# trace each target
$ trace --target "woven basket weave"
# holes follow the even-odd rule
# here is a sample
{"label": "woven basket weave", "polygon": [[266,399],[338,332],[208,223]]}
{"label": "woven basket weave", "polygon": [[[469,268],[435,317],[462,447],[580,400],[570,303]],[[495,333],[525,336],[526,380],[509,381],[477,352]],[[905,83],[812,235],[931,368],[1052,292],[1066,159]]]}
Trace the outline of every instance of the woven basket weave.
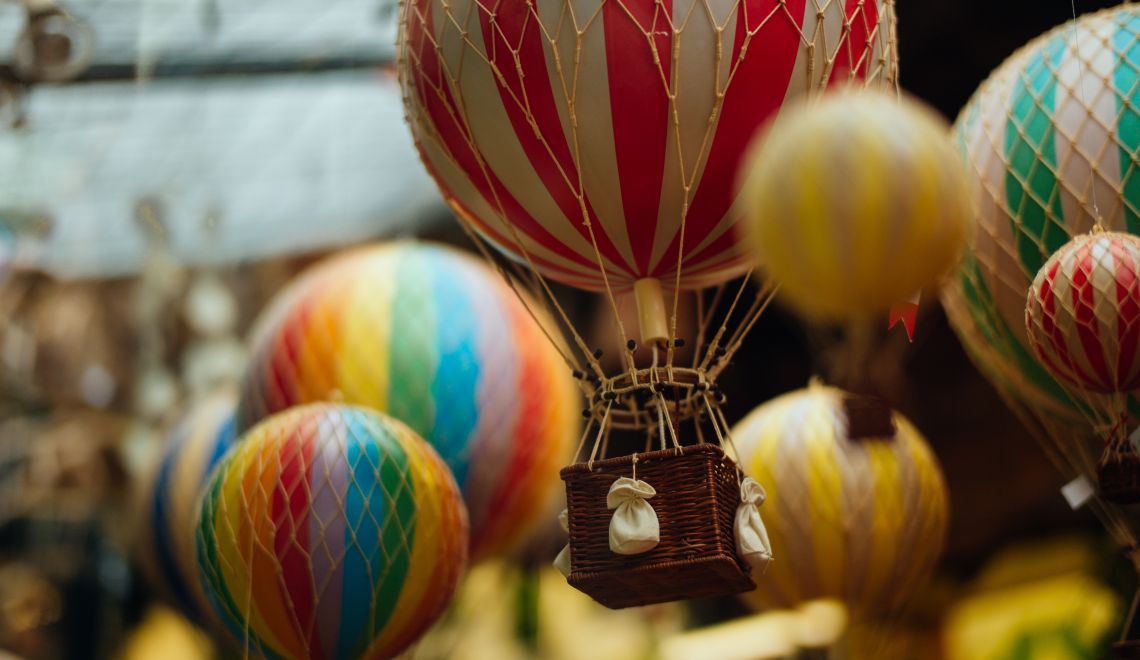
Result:
{"label": "woven basket weave", "polygon": [[1118,504],[1134,504],[1140,502],[1140,457],[1133,453],[1127,452],[1110,458],[1098,468],[1099,494],[1104,500]]}
{"label": "woven basket weave", "polygon": [[736,464],[716,445],[705,444],[636,455],[636,478],[652,485],[658,493],[650,500],[660,523],[660,542],[652,551],[630,556],[613,553],[609,546],[609,526],[613,513],[606,504],[608,489],[617,478],[634,476],[633,456],[626,456],[594,462],[592,471],[585,462],[569,466],[560,472],[567,488],[571,569],[568,583],[612,609],[694,598],[739,593],[755,589],[748,566],[736,555],[734,533],[734,516],[740,501]]}

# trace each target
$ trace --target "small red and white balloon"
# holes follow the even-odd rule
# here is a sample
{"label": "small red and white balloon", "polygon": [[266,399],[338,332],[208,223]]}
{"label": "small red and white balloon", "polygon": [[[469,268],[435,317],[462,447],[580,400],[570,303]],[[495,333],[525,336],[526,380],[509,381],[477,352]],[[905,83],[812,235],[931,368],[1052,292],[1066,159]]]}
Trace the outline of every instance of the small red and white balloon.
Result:
{"label": "small red and white balloon", "polygon": [[1140,387],[1140,238],[1129,234],[1101,231],[1076,237],[1051,256],[1038,273],[1029,291],[1026,310],[1026,322],[1029,342],[1041,363],[1062,383],[1081,393],[1112,394],[1132,391]]}

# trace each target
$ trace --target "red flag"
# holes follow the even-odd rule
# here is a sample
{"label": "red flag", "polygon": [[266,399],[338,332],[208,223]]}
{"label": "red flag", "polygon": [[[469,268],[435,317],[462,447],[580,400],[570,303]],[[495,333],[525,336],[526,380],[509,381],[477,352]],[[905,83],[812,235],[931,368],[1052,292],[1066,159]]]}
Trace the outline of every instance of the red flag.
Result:
{"label": "red flag", "polygon": [[921,296],[921,291],[912,296],[910,300],[893,306],[890,311],[888,329],[893,329],[901,320],[906,330],[909,341],[913,342],[915,324]]}

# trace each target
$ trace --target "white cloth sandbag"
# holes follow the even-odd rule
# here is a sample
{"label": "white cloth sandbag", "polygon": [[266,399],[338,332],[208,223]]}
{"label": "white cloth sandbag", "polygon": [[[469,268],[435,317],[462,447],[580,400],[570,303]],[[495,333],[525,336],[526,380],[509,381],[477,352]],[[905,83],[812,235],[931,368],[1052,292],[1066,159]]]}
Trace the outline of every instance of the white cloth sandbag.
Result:
{"label": "white cloth sandbag", "polygon": [[609,532],[609,540],[610,550],[618,554],[631,555],[647,552],[657,546],[660,540],[659,522],[655,511],[648,501],[657,494],[655,489],[646,482],[625,477],[621,477],[612,484],[607,495],[607,507],[615,511],[610,523]]}
{"label": "white cloth sandbag", "polygon": [[[570,546],[568,542],[565,547],[559,552],[553,562],[553,566],[565,577],[569,577],[571,571],[570,552]],[[568,509],[563,509],[558,518],[561,526],[565,532],[569,533],[568,522]]]}
{"label": "white cloth sandbag", "polygon": [[772,554],[769,538],[759,512],[759,506],[766,500],[766,493],[761,485],[751,478],[747,477],[740,483],[741,503],[738,507],[735,522],[736,545],[738,554],[754,568],[764,570],[772,559]]}

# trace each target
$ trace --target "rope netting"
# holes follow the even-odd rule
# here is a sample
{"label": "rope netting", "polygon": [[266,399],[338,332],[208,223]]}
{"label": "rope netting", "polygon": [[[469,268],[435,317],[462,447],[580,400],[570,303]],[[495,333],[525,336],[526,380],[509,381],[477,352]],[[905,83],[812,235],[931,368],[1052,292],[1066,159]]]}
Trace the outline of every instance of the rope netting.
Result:
{"label": "rope netting", "polygon": [[[788,100],[849,83],[894,88],[898,76],[893,1],[851,3],[837,0],[702,0],[667,4],[638,0],[544,1],[511,4],[478,0],[446,3],[406,0],[402,6],[399,58],[405,105],[422,157],[470,236],[489,260],[496,249],[509,255],[499,268],[528,304],[546,308],[566,336],[564,358],[592,397],[583,442],[592,435],[602,444],[612,428],[644,430],[648,446],[676,435],[679,421],[709,422],[721,437],[729,432],[715,414],[723,397],[715,383],[777,292],[770,282],[750,290],[748,258],[735,245],[735,169],[751,135]],[[620,370],[610,374],[563,304],[555,282],[602,293],[612,334],[621,341]],[[695,336],[679,336],[681,309],[696,308]],[[638,316],[621,311],[629,298],[636,299]]]}

